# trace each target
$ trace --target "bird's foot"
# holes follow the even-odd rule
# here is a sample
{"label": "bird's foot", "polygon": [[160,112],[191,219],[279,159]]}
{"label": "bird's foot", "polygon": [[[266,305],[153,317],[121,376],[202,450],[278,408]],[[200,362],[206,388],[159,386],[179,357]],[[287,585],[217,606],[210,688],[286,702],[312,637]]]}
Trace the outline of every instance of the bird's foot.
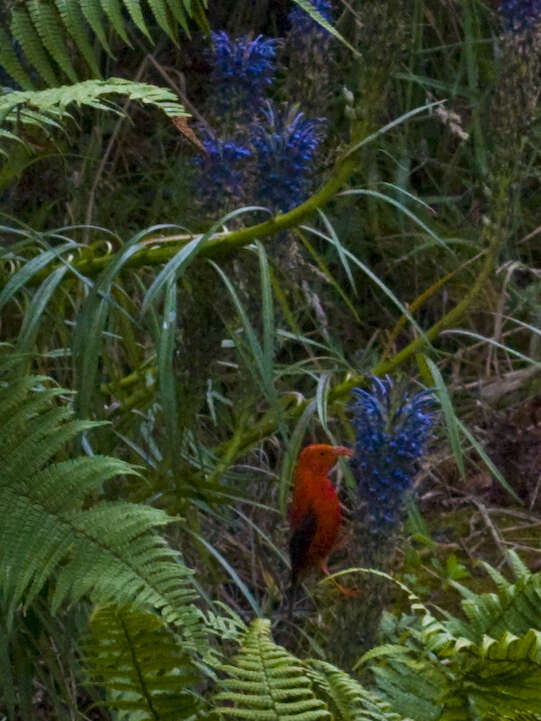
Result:
{"label": "bird's foot", "polygon": [[332,579],[331,573],[328,568],[326,560],[321,562],[320,567],[323,572],[330,580],[335,586],[340,593],[347,597],[353,597],[358,598],[363,595],[363,591],[360,589],[352,589],[346,588],[339,583],[333,578]]}

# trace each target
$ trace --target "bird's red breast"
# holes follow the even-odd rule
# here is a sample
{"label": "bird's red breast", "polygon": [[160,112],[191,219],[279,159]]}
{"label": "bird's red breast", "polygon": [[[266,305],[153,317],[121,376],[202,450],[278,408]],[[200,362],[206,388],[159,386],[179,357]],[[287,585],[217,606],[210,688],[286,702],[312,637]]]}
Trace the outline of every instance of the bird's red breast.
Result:
{"label": "bird's red breast", "polygon": [[290,520],[292,531],[290,549],[293,584],[305,572],[326,559],[337,541],[341,523],[341,514],[339,502],[336,492],[327,474],[336,463],[339,456],[352,456],[352,451],[346,447],[321,444],[313,444],[304,448],[299,457],[294,476],[294,487]]}

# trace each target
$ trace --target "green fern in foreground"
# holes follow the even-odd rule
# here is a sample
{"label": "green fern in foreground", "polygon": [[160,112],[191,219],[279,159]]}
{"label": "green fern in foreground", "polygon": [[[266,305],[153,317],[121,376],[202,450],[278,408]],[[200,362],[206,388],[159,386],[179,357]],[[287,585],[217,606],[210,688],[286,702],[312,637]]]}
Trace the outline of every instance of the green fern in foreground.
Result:
{"label": "green fern in foreground", "polygon": [[[33,146],[25,140],[25,132],[38,129],[48,135],[51,131],[61,129],[62,125],[73,119],[67,110],[68,106],[86,107],[122,114],[121,109],[110,101],[110,96],[123,95],[131,100],[154,106],[169,117],[175,117],[187,115],[175,94],[170,90],[149,84],[135,82],[120,78],[110,78],[106,80],[91,80],[40,91],[11,91],[0,94],[0,140],[22,142],[30,152]],[[0,146],[0,153],[7,154]]]}
{"label": "green fern in foreground", "polygon": [[464,597],[462,604],[466,619],[456,618],[448,614],[440,621],[421,603],[413,603],[413,614],[398,619],[389,614],[384,615],[382,628],[386,644],[368,652],[363,658],[364,662],[377,658],[379,662],[372,667],[379,690],[398,712],[409,715],[417,721],[481,721],[508,716],[513,719],[519,711],[527,715],[541,713],[541,573],[531,574],[512,552],[508,558],[517,578],[516,583],[510,583],[492,568],[487,568],[498,589],[496,593],[475,594],[463,586],[454,584]]}
{"label": "green fern in foreground", "polygon": [[55,460],[66,444],[96,425],[92,422],[74,420],[71,411],[61,399],[62,390],[51,386],[45,378],[0,373],[0,456],[3,460],[0,489],[0,583],[12,613],[21,601],[28,607],[47,582],[52,582],[51,609],[54,614],[65,600],[76,602],[88,593],[99,602],[131,603],[160,610],[164,619],[178,627],[189,647],[205,652],[206,637],[198,612],[191,602],[195,596],[190,570],[155,531],[172,520],[163,511],[143,505],[103,501],[88,505],[89,494],[99,492],[104,482],[117,476],[136,474],[131,466],[114,458],[99,456],[84,456],[63,460]]}
{"label": "green fern in foreground", "polygon": [[141,721],[162,721],[186,719],[200,712],[203,704],[192,690],[201,680],[201,675],[182,647],[180,639],[166,627],[159,615],[151,612],[144,612],[128,607],[109,606],[97,607],[91,617],[89,637],[83,645],[83,653],[91,682],[105,688],[107,693],[106,705]]}
{"label": "green fern in foreground", "polygon": [[[132,47],[129,31],[141,33],[153,43],[147,24],[150,17],[176,44],[179,26],[189,35],[189,19],[194,20],[203,30],[209,30],[205,14],[206,0],[148,0],[142,5],[140,0],[33,0],[20,0],[13,4],[9,18],[10,34],[0,28],[0,64],[25,90],[34,87],[25,66],[32,65],[49,87],[59,85],[59,78],[66,77],[73,83],[80,79],[75,68],[76,53],[68,52],[67,48],[74,48],[81,55],[93,76],[99,77],[99,56],[95,49],[95,42],[112,56],[112,51],[109,42],[111,28],[125,45]],[[22,62],[12,48],[17,41],[23,52],[26,62]]]}
{"label": "green fern in foreground", "polygon": [[392,712],[390,705],[374,693],[369,691],[348,674],[327,662],[315,660],[307,660],[305,664],[309,676],[312,680],[317,694],[324,699],[328,706],[333,718],[339,718],[345,721],[400,721],[404,718],[396,713]]}
{"label": "green fern in foreground", "polygon": [[256,721],[314,721],[318,719],[341,719],[345,721],[401,721],[402,717],[390,711],[389,704],[363,688],[356,680],[331,664],[318,661],[301,661],[273,642],[270,633],[270,621],[263,619],[255,619],[241,642],[241,650],[229,665],[222,666],[221,670],[227,674],[227,678],[220,682],[222,689],[214,698],[217,713],[223,716]]}
{"label": "green fern in foreground", "polygon": [[222,690],[215,697],[218,713],[228,717],[261,721],[314,721],[318,719],[330,719],[330,715],[324,703],[315,696],[312,685],[299,660],[272,641],[270,633],[270,621],[263,619],[255,619],[251,625],[243,640],[240,652],[229,665],[225,665],[220,669],[229,676],[221,682]]}

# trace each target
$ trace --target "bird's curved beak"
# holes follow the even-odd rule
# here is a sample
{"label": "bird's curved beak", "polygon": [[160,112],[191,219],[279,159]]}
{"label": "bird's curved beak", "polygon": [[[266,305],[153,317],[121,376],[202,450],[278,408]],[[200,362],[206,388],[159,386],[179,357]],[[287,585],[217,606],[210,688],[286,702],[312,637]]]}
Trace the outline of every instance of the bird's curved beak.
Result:
{"label": "bird's curved beak", "polygon": [[340,456],[353,457],[354,453],[353,449],[348,448],[343,446],[333,446],[334,452],[337,457]]}

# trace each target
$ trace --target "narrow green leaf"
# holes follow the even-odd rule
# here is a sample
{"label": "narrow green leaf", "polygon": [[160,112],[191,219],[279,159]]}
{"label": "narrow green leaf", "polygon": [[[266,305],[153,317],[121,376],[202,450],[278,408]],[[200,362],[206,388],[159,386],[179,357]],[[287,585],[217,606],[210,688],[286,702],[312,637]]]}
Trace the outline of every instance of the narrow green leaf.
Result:
{"label": "narrow green leaf", "polygon": [[263,370],[265,386],[272,392],[274,385],[273,381],[274,365],[275,325],[271,278],[267,256],[263,246],[259,241],[255,241],[259,257],[261,280],[262,310],[263,320]]}
{"label": "narrow green leaf", "polygon": [[355,56],[360,57],[359,51],[352,46],[323,16],[309,0],[293,0],[297,4],[319,24],[335,37],[352,52]]}
{"label": "narrow green leaf", "polygon": [[157,352],[158,362],[158,378],[160,398],[165,421],[168,432],[170,457],[175,458],[181,450],[179,434],[179,422],[177,402],[176,382],[174,372],[174,355],[177,326],[177,284],[174,277],[170,277],[167,284],[163,312],[163,317]]}
{"label": "narrow green leaf", "polygon": [[16,348],[21,354],[30,353],[34,345],[40,326],[41,317],[49,301],[68,270],[68,266],[61,266],[51,273],[43,282],[34,294],[25,314],[18,337]]}
{"label": "narrow green leaf", "polygon": [[216,548],[202,536],[186,528],[186,530],[203,545],[207,548],[209,552],[213,555],[233,580],[247,601],[258,618],[262,616],[260,608],[256,600],[250,592],[235,570]]}
{"label": "narrow green leaf", "polygon": [[437,365],[428,357],[424,356],[425,361],[430,370],[436,390],[444,415],[447,434],[450,446],[460,473],[463,478],[465,477],[464,457],[462,448],[460,443],[459,430],[457,419],[448,391]]}
{"label": "narrow green leaf", "polygon": [[513,497],[517,501],[522,505],[522,501],[516,493],[508,483],[489,457],[482,446],[477,440],[471,432],[461,420],[457,418],[456,421],[460,429],[472,445],[491,472],[498,481]]}
{"label": "narrow green leaf", "polygon": [[324,430],[329,433],[327,422],[328,400],[328,396],[330,388],[331,373],[324,373],[319,377],[316,392],[316,398],[317,410],[320,422]]}
{"label": "narrow green leaf", "polygon": [[53,260],[69,250],[74,251],[78,246],[73,241],[43,252],[29,261],[16,273],[11,277],[0,294],[0,309],[23,287],[32,279],[34,275],[49,264]]}
{"label": "narrow green leaf", "polygon": [[323,211],[318,208],[318,213],[322,219],[332,241],[336,248],[341,263],[344,268],[350,284],[356,297],[358,294],[354,278],[346,255],[345,255],[343,246],[335,231],[333,226]]}

